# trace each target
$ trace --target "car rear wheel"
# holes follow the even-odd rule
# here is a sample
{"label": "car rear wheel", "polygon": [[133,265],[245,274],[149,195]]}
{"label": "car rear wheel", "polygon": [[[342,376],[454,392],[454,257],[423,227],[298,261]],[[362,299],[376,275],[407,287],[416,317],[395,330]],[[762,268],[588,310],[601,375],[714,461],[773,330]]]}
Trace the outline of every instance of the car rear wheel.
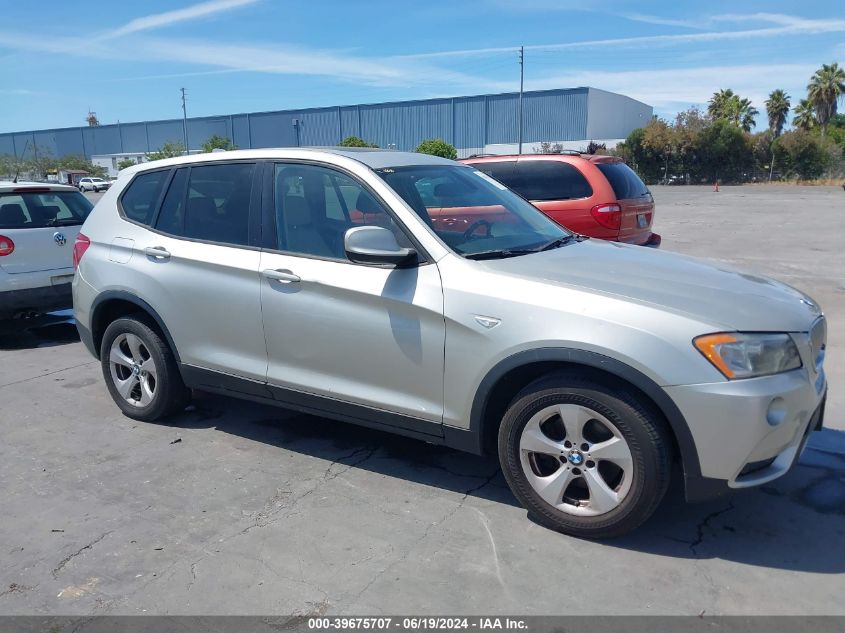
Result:
{"label": "car rear wheel", "polygon": [[499,431],[499,457],[505,477],[515,495],[539,523],[563,533],[586,538],[608,538],[622,535],[636,528],[654,512],[668,488],[671,465],[671,445],[661,417],[620,383],[611,385],[574,375],[558,374],[538,380],[519,393],[508,408]]}
{"label": "car rear wheel", "polygon": [[112,398],[125,415],[131,418],[144,421],[156,421],[183,409],[190,400],[190,391],[185,387],[172,351],[153,326],[152,322],[140,314],[114,320],[107,328],[103,337],[100,354],[103,374]]}

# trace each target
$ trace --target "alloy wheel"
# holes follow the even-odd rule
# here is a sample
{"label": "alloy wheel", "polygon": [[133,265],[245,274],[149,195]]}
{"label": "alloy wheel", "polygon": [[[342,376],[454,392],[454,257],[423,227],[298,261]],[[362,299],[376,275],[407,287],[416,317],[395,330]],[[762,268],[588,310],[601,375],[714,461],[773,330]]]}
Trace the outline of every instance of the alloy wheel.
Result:
{"label": "alloy wheel", "polygon": [[628,443],[617,427],[606,417],[591,408],[575,404],[557,404],[544,408],[532,416],[523,428],[519,444],[521,465],[526,478],[533,489],[542,499],[560,511],[579,516],[595,516],[608,513],[618,507],[630,491],[633,473],[633,457]]}
{"label": "alloy wheel", "polygon": [[146,407],[154,400],[156,393],[158,372],[155,362],[148,348],[140,337],[131,333],[123,333],[116,337],[111,346],[109,356],[109,363],[111,376],[117,391],[124,400],[133,406]]}

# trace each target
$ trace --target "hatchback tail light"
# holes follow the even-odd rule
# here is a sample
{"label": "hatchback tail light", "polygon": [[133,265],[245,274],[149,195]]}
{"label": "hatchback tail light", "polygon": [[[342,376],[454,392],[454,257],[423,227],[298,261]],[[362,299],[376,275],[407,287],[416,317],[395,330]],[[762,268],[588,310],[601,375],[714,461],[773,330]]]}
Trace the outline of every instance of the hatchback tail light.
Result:
{"label": "hatchback tail light", "polygon": [[592,217],[603,227],[614,230],[618,230],[621,228],[622,210],[620,204],[610,203],[594,205],[591,210]]}
{"label": "hatchback tail light", "polygon": [[13,240],[6,236],[0,235],[0,257],[6,256],[11,254],[15,250],[15,246]]}
{"label": "hatchback tail light", "polygon": [[80,232],[76,237],[73,249],[73,265],[74,269],[77,269],[82,258],[90,245],[90,240],[87,236]]}

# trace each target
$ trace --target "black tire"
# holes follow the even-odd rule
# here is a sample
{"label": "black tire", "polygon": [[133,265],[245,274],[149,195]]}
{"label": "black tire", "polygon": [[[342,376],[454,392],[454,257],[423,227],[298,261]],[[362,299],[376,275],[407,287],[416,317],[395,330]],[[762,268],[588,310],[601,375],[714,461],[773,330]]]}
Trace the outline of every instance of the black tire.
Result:
{"label": "black tire", "polygon": [[99,193],[99,189],[96,187],[94,187],[93,190],[95,193]]}
{"label": "black tire", "polygon": [[[506,412],[499,429],[498,450],[503,474],[516,497],[538,523],[557,531],[577,537],[594,539],[618,537],[636,528],[651,516],[666,493],[670,481],[672,444],[663,417],[621,382],[609,384],[593,379],[567,373],[550,375],[531,383],[514,398]],[[628,445],[632,459],[632,477],[626,494],[616,507],[608,512],[594,516],[581,516],[564,511],[544,500],[532,486],[523,470],[520,445],[523,430],[534,415],[552,405],[572,404],[593,409],[614,425]],[[565,456],[560,460],[569,468]]]}
{"label": "black tire", "polygon": [[[184,385],[173,353],[166,341],[159,335],[151,319],[142,314],[136,314],[114,320],[107,328],[103,336],[100,352],[102,372],[112,398],[125,415],[136,420],[151,422],[157,421],[183,410],[190,401],[191,393]],[[130,403],[120,394],[113,378],[110,357],[110,351],[115,340],[124,335],[133,335],[138,337],[154,363],[156,370],[155,391],[150,403],[143,405]]]}

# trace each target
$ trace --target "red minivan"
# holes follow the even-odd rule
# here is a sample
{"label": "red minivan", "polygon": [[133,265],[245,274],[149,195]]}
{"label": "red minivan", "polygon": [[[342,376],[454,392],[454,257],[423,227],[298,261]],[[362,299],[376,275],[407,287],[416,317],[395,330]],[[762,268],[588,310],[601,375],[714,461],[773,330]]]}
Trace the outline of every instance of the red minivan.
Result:
{"label": "red minivan", "polygon": [[575,232],[597,238],[653,247],[660,246],[661,236],[651,231],[655,210],[653,198],[646,185],[620,158],[609,156],[573,153],[555,154],[472,157],[461,161],[487,174],[528,200],[555,221]]}

